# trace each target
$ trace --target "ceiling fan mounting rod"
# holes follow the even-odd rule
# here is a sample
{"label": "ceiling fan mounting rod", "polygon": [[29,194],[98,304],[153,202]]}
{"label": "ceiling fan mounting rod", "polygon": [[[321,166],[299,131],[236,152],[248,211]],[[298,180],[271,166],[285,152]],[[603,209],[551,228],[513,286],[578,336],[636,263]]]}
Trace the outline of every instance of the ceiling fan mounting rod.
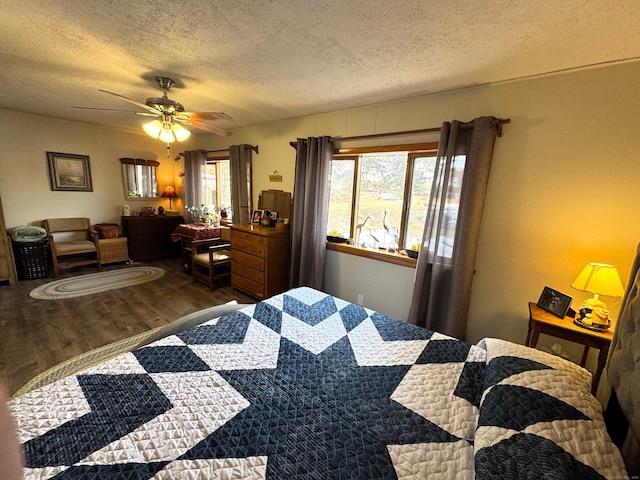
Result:
{"label": "ceiling fan mounting rod", "polygon": [[164,90],[164,95],[166,98],[168,92],[172,87],[175,83],[175,81],[169,77],[155,77],[159,87],[163,90]]}

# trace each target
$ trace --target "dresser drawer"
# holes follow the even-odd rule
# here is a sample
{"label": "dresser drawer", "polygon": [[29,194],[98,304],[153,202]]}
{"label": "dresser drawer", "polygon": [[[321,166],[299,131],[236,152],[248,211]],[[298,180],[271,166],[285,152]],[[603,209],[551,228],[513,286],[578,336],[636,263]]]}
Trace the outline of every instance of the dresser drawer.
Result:
{"label": "dresser drawer", "polygon": [[232,261],[231,267],[234,274],[240,275],[244,277],[264,285],[265,277],[264,272],[260,270],[255,269],[234,261]]}
{"label": "dresser drawer", "polygon": [[243,291],[255,297],[264,298],[264,288],[263,284],[255,282],[244,277],[234,273],[232,264],[232,272],[231,279],[233,287]]}
{"label": "dresser drawer", "polygon": [[231,248],[251,253],[258,256],[262,257],[265,255],[267,243],[266,238],[258,235],[253,235],[240,232],[233,232],[231,240]]}
{"label": "dresser drawer", "polygon": [[260,271],[264,271],[264,258],[249,254],[241,251],[235,250],[232,243],[231,252],[231,259],[235,262]]}

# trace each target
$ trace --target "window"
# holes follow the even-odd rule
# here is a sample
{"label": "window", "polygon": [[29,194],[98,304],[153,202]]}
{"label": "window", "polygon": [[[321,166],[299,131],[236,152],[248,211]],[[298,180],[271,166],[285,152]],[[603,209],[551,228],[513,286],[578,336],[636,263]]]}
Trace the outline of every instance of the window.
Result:
{"label": "window", "polygon": [[[419,249],[427,210],[430,201],[437,151],[437,143],[429,143],[342,150],[335,153],[330,169],[330,198],[328,222],[328,234],[352,238],[357,246],[376,249],[393,250],[410,248]],[[449,194],[450,201],[441,209],[447,220],[445,227],[445,236],[451,238],[451,242],[446,242],[440,254],[450,256],[455,230],[464,166],[464,157],[455,159],[457,164],[454,170],[454,191]]]}
{"label": "window", "polygon": [[229,160],[221,160],[209,161],[209,159],[203,168],[202,185],[203,190],[202,192],[205,205],[229,206],[231,202],[231,186]]}
{"label": "window", "polygon": [[214,205],[219,208],[224,207],[228,210],[231,204],[231,187],[230,164],[228,159],[214,158],[216,159],[207,159],[207,163],[202,168],[202,197],[204,205],[209,206]]}

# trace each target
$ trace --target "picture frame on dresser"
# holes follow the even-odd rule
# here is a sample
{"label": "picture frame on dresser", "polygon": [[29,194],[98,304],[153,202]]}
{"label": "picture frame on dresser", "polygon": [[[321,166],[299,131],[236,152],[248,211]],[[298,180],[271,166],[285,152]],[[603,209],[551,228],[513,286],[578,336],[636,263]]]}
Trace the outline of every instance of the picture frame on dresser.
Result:
{"label": "picture frame on dresser", "polygon": [[252,218],[252,223],[255,224],[259,224],[261,219],[262,218],[264,214],[264,210],[261,210],[257,209],[253,211]]}

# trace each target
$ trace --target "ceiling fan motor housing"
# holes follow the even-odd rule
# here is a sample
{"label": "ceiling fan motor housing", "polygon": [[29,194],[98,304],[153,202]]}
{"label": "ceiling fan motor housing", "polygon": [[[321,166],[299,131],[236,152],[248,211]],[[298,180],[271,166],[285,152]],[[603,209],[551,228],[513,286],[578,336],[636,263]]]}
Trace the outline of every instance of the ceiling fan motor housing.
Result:
{"label": "ceiling fan motor housing", "polygon": [[185,110],[183,105],[178,102],[174,101],[170,99],[165,96],[161,98],[155,97],[147,98],[145,104],[150,107],[155,108],[165,113],[184,112]]}

